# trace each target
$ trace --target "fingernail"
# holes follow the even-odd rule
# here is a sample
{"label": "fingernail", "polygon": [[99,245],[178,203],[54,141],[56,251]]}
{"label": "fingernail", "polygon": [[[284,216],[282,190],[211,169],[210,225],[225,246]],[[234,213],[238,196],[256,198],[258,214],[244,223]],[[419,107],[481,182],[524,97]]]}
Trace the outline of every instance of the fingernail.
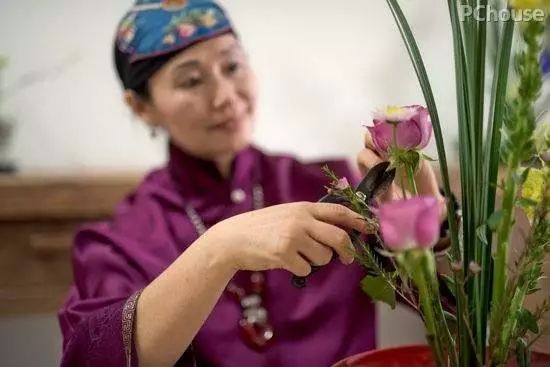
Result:
{"label": "fingernail", "polygon": [[352,264],[354,260],[353,257],[351,258],[340,258],[340,260],[344,265],[348,265]]}

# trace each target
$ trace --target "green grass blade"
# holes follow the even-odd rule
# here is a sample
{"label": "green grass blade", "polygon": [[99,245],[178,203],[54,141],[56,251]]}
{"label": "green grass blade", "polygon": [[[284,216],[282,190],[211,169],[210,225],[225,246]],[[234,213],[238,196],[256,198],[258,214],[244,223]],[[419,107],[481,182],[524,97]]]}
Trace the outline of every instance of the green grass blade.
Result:
{"label": "green grass blade", "polygon": [[[501,130],[503,119],[509,72],[514,31],[514,21],[510,20],[504,23],[497,51],[497,57],[493,79],[492,91],[485,148],[483,171],[484,175],[482,201],[483,205],[482,222],[486,221],[495,208],[496,186],[490,184],[496,182],[497,178],[500,159]],[[480,327],[486,326],[483,330],[482,339],[486,341],[486,328],[491,301],[490,293],[492,281],[490,271],[485,271],[481,276],[481,297],[480,301],[481,309]],[[492,239],[492,233],[488,228],[486,232],[487,244],[483,249],[481,263],[482,269],[490,269],[492,265],[491,249]]]}
{"label": "green grass blade", "polygon": [[[468,242],[472,247],[473,256],[472,260],[481,265],[483,254],[483,249],[482,242],[475,233],[475,229],[480,227],[483,223],[482,207],[483,208],[481,197],[483,191],[478,189],[482,187],[483,181],[482,164],[484,115],[485,99],[485,77],[486,55],[487,31],[487,20],[484,21],[477,21],[474,58],[475,63],[474,76],[475,83],[473,100],[474,102],[474,113],[471,128],[472,141],[473,169],[473,187],[478,188],[472,192],[474,198],[470,221],[473,222],[473,227],[470,227]],[[475,277],[469,286],[469,290],[473,293],[475,301],[470,304],[471,308],[471,315],[470,322],[476,335],[477,349],[483,353],[485,348],[485,342],[484,337],[486,328],[483,324],[484,315],[482,314],[483,306],[479,301],[484,291],[481,277]],[[478,5],[480,9],[480,19],[486,19],[487,15],[487,0],[479,0]]]}
{"label": "green grass blade", "polygon": [[[472,69],[467,66],[472,64],[469,55],[473,55],[472,47],[468,39],[468,31],[473,33],[473,21],[469,20],[465,24],[461,24],[456,1],[448,0],[448,4],[453,36],[457,100],[458,106],[459,146],[461,193],[470,193],[474,191],[472,179],[472,136],[470,130],[473,108],[471,87],[473,78],[468,71]],[[470,312],[465,308],[475,302],[473,292],[468,294],[468,299],[458,299],[458,329],[460,345],[460,364],[464,367],[470,367],[476,351],[472,348],[469,337],[467,316]],[[462,194],[462,208],[463,216],[462,223],[464,243],[463,253],[461,259],[466,266],[473,255],[470,242],[472,222],[473,196]],[[466,28],[463,34],[462,25]]]}
{"label": "green grass blade", "polygon": [[[451,198],[451,193],[448,169],[441,126],[434,97],[424,63],[417,44],[411,29],[397,1],[398,0],[386,0],[399,29],[412,62],[425,98],[431,116],[438,153],[444,190],[447,198]],[[460,245],[458,239],[458,229],[456,223],[450,219],[451,247],[451,252],[455,260],[460,260]],[[452,200],[447,200],[448,217],[453,218],[455,209]],[[459,295],[458,305],[460,310],[465,304],[465,300]],[[460,105],[460,114],[463,115],[467,105],[463,101]],[[457,90],[461,96],[464,92],[467,98],[467,88]],[[462,40],[459,27],[458,36],[454,30],[453,32],[458,39]],[[453,365],[457,365],[458,361],[451,361]],[[459,47],[463,50],[461,41]],[[460,63],[464,69],[465,64]],[[453,6],[456,16],[456,8]],[[468,85],[462,81],[462,85]],[[458,15],[456,19],[458,24]],[[463,327],[464,332],[462,334],[466,332]]]}

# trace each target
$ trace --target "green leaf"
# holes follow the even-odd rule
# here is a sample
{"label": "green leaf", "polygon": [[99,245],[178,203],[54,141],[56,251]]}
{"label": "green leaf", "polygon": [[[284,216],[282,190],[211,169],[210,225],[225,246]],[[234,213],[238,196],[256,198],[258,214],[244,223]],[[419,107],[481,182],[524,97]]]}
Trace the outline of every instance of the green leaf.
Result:
{"label": "green leaf", "polygon": [[491,231],[495,231],[497,228],[504,215],[504,211],[503,210],[499,210],[494,212],[493,212],[487,221],[487,224],[491,230]]}
{"label": "green leaf", "polygon": [[438,160],[434,158],[433,158],[422,152],[421,155],[423,159],[431,162],[435,162]]}
{"label": "green leaf", "polygon": [[528,330],[532,332],[533,333],[538,334],[539,332],[538,321],[536,316],[528,310],[526,309],[521,309],[518,314],[518,327],[521,329]]}
{"label": "green leaf", "polygon": [[517,201],[517,205],[524,209],[531,208],[537,205],[538,204],[537,201],[527,198],[521,198]]}
{"label": "green leaf", "polygon": [[447,275],[441,274],[440,276],[443,280],[445,283],[449,291],[451,292],[455,299],[456,299],[456,286],[454,280],[454,279]]}
{"label": "green leaf", "polygon": [[476,230],[476,235],[479,240],[485,245],[487,246],[488,245],[488,241],[486,233],[487,227],[487,225],[480,225]]}
{"label": "green leaf", "polygon": [[389,305],[394,310],[396,303],[396,295],[393,289],[382,276],[373,277],[369,275],[364,278],[361,282],[361,286],[364,292],[371,298],[376,301],[380,301],[385,303]]}
{"label": "green leaf", "polygon": [[520,172],[514,172],[512,176],[517,185],[522,185],[526,180],[529,174],[530,170],[529,168],[526,169]]}
{"label": "green leaf", "polygon": [[413,168],[413,172],[417,172],[418,170],[421,159],[421,155],[420,152],[416,151],[412,150],[414,151],[408,151],[406,154],[406,160],[408,165]]}
{"label": "green leaf", "polygon": [[454,334],[457,330],[458,323],[457,319],[455,315],[450,313],[446,311],[443,311],[444,316],[450,331]]}

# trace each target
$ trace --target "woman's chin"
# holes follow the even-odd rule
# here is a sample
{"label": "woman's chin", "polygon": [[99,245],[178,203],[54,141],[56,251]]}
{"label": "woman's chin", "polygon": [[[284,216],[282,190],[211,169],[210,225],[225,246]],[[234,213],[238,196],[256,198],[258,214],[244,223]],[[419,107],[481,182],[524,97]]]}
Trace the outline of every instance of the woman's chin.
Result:
{"label": "woman's chin", "polygon": [[220,137],[220,141],[219,146],[222,147],[226,147],[227,150],[231,150],[236,153],[247,147],[251,144],[252,138],[252,133],[251,129],[247,126],[243,126],[242,128],[237,131],[233,132],[232,134],[228,134],[224,137]]}
{"label": "woman's chin", "polygon": [[225,146],[227,152],[231,152],[235,154],[248,147],[251,143],[251,138],[248,136],[241,136],[231,139],[221,146]]}
{"label": "woman's chin", "polygon": [[237,135],[229,137],[220,138],[222,137],[211,138],[201,146],[197,146],[194,150],[198,153],[197,155],[210,159],[215,159],[215,157],[236,155],[237,154],[251,145],[251,137],[248,135]]}

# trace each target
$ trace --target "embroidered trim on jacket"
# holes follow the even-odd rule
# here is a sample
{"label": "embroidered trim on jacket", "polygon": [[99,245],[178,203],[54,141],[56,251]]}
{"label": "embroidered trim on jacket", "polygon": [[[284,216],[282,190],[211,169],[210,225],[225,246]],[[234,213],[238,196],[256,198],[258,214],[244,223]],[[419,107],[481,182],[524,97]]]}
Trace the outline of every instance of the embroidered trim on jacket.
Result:
{"label": "embroidered trim on jacket", "polygon": [[122,314],[122,335],[123,343],[125,351],[126,359],[126,363],[127,367],[131,367],[132,363],[132,346],[133,328],[137,302],[141,294],[142,290],[140,290],[127,299],[123,307]]}

